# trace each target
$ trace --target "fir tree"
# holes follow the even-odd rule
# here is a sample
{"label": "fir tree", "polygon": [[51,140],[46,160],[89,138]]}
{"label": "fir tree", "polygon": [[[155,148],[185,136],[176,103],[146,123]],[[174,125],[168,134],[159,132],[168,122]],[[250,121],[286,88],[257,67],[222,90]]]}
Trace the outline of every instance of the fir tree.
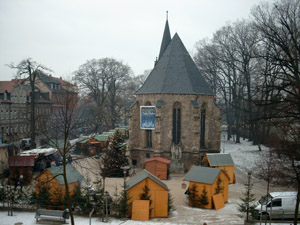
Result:
{"label": "fir tree", "polygon": [[52,200],[50,190],[51,188],[49,184],[47,183],[43,184],[40,184],[38,187],[38,192],[34,191],[32,193],[31,197],[32,201],[36,203],[39,206],[43,206],[47,204],[50,204]]}
{"label": "fir tree", "polygon": [[208,200],[207,192],[205,187],[204,185],[202,192],[200,196],[200,201],[199,199],[200,204],[202,207],[208,204],[209,203]]}
{"label": "fir tree", "polygon": [[171,193],[170,192],[169,190],[168,195],[168,212],[172,211],[176,209],[174,205],[174,199]]}
{"label": "fir tree", "polygon": [[81,188],[79,184],[78,186],[76,186],[73,193],[74,193],[72,197],[71,196],[71,201],[73,204],[73,208],[81,209],[81,206],[80,205],[85,201],[85,197],[84,196]]}
{"label": "fir tree", "polygon": [[132,201],[131,203],[130,199],[131,199],[128,194],[127,190],[124,190],[127,189],[123,186],[124,189],[121,193],[120,197],[118,201],[119,202],[118,213],[119,218],[121,218],[130,217]]}
{"label": "fir tree", "polygon": [[191,188],[189,190],[189,202],[190,206],[195,207],[200,207],[199,198],[197,193],[198,193],[197,189],[197,185],[195,184],[193,184]]}
{"label": "fir tree", "polygon": [[112,142],[110,143],[105,155],[103,157],[103,164],[104,168],[102,169],[102,173],[103,173],[105,177],[122,177],[123,175],[123,170],[120,168],[128,165],[128,160],[126,156],[126,145],[124,142],[124,138],[120,130],[116,130],[113,137]]}
{"label": "fir tree", "polygon": [[141,201],[142,200],[149,200],[149,216],[151,215],[152,209],[151,207],[152,203],[150,192],[150,190],[147,184],[145,184],[144,188],[143,186],[143,191],[139,196]]}
{"label": "fir tree", "polygon": [[[99,177],[98,179],[95,183],[94,181],[95,186],[95,190],[92,194],[93,202],[96,206],[101,206],[97,209],[99,210],[94,210],[97,212],[101,215],[103,215],[105,211],[105,204],[104,189],[102,180]],[[102,206],[104,207],[101,207]]]}
{"label": "fir tree", "polygon": [[215,190],[215,194],[218,194],[223,192],[224,188],[221,186],[222,182],[221,178],[218,178],[217,182],[217,186]]}
{"label": "fir tree", "polygon": [[251,181],[251,174],[249,171],[248,176],[248,181],[244,184],[245,190],[245,192],[243,192],[243,196],[245,196],[240,198],[240,200],[243,202],[239,204],[238,205],[238,211],[242,213],[246,213],[246,221],[249,221],[249,217],[254,215],[257,213],[255,201],[255,196],[252,191],[253,187],[253,183]]}

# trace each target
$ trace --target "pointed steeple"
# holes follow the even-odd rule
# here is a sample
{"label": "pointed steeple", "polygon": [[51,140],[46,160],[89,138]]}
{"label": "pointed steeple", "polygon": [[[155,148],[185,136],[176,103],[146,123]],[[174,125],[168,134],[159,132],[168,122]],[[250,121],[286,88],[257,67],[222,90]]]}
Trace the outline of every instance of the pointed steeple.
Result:
{"label": "pointed steeple", "polygon": [[171,37],[170,32],[168,21],[168,12],[167,10],[167,15],[165,27],[163,35],[163,37],[162,41],[159,55],[158,60],[162,55],[163,53],[166,49],[171,41]]}
{"label": "pointed steeple", "polygon": [[147,78],[143,85],[136,93],[137,95],[140,94],[190,94],[205,95],[216,96],[206,82],[204,78],[200,73],[196,65],[186,49],[180,38],[177,32],[159,59],[156,65]]}

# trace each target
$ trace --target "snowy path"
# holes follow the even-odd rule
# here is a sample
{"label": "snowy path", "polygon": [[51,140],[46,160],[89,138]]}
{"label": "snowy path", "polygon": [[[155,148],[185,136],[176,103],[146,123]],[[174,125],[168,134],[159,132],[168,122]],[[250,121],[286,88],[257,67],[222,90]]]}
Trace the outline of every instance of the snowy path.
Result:
{"label": "snowy path", "polygon": [[[235,163],[237,183],[229,186],[229,202],[225,204],[225,207],[219,210],[211,210],[192,208],[187,206],[187,200],[184,194],[185,190],[181,188],[183,176],[174,176],[169,180],[165,182],[171,191],[176,209],[168,218],[160,218],[152,219],[148,222],[134,221],[130,220],[126,221],[111,219],[108,223],[104,223],[98,218],[92,218],[92,224],[129,225],[153,225],[165,225],[176,224],[180,225],[196,224],[201,225],[205,222],[209,225],[239,225],[243,224],[243,219],[238,216],[237,205],[244,189],[244,184],[247,178],[247,171],[254,171],[256,162],[267,152],[267,148],[263,147],[261,152],[259,151],[257,146],[254,146],[249,142],[242,140],[242,144],[235,144],[231,141],[222,142],[221,152],[230,153]],[[15,212],[15,216],[7,216],[7,211],[0,211],[1,220],[0,221],[0,225],[12,225],[18,222],[23,222],[24,225],[43,224],[63,224],[59,221],[56,222],[43,220],[40,222],[36,223],[34,217],[35,213],[31,212]],[[112,196],[117,185],[119,191],[121,190],[123,182],[123,178],[106,178],[106,187]],[[261,196],[266,192],[265,187],[265,182],[255,179],[254,190],[258,199]],[[76,216],[75,221],[75,225],[85,225],[89,224],[89,218]],[[91,161],[86,161],[86,169],[81,173],[85,174],[89,170],[93,169],[88,167],[94,163]],[[93,175],[91,175],[90,179],[94,180]],[[273,187],[273,191],[279,188]]]}

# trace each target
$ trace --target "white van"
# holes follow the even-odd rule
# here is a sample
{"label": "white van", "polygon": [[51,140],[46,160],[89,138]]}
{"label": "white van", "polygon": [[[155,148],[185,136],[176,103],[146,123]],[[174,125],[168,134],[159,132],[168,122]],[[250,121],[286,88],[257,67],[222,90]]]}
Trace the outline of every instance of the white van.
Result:
{"label": "white van", "polygon": [[[257,205],[256,209],[259,213],[258,218],[261,214],[263,219],[293,219],[295,211],[297,195],[297,192],[270,192],[268,198],[265,195],[263,202],[262,200],[258,201],[258,205]],[[298,218],[300,218],[299,216],[298,214]]]}

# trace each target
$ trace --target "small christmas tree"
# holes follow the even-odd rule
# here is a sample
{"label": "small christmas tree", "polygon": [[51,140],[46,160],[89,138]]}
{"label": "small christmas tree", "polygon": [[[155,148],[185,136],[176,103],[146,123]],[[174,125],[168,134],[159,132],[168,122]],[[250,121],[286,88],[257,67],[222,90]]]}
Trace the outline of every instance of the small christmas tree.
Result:
{"label": "small christmas tree", "polygon": [[253,187],[253,183],[251,181],[251,174],[249,171],[248,175],[248,179],[247,183],[244,184],[245,188],[245,192],[243,192],[244,197],[242,197],[240,198],[242,202],[243,203],[238,204],[238,211],[242,213],[246,213],[246,221],[249,221],[249,217],[254,215],[257,213],[255,201],[255,196],[252,191]]}
{"label": "small christmas tree", "polygon": [[116,130],[113,137],[112,142],[110,143],[108,148],[106,152],[103,157],[103,164],[104,168],[102,169],[102,173],[107,177],[122,177],[123,175],[123,170],[120,168],[128,165],[128,160],[126,156],[126,144],[124,143],[124,139],[122,134],[120,130]]}
{"label": "small christmas tree", "polygon": [[130,198],[127,191],[125,189],[127,189],[123,186],[124,189],[121,193],[120,197],[118,201],[119,203],[119,208],[118,206],[119,212],[118,210],[119,214],[118,213],[119,218],[130,217],[131,207],[132,203],[130,202]]}
{"label": "small christmas tree", "polygon": [[200,196],[200,200],[199,201],[201,206],[203,207],[209,203],[208,200],[207,192],[205,187],[204,185],[202,192]]}
{"label": "small christmas tree", "polygon": [[200,205],[199,198],[197,193],[198,193],[197,189],[197,185],[195,184],[193,184],[191,188],[189,190],[189,202],[190,206],[195,207],[200,207]]}
{"label": "small christmas tree", "polygon": [[152,209],[151,207],[152,203],[150,192],[150,190],[147,184],[145,184],[144,188],[143,186],[143,191],[139,196],[141,201],[142,200],[149,200],[149,216],[151,215]]}
{"label": "small christmas tree", "polygon": [[174,203],[174,199],[171,193],[170,192],[169,190],[168,195],[168,212],[175,210]]}
{"label": "small christmas tree", "polygon": [[221,186],[222,182],[221,178],[218,178],[217,182],[217,186],[215,190],[215,194],[218,194],[223,192],[224,188]]}
{"label": "small christmas tree", "polygon": [[36,202],[37,205],[42,206],[46,204],[50,204],[52,200],[51,195],[50,189],[51,189],[50,185],[46,181],[46,183],[38,185],[38,190],[36,193],[34,190],[31,196],[32,201]]}

